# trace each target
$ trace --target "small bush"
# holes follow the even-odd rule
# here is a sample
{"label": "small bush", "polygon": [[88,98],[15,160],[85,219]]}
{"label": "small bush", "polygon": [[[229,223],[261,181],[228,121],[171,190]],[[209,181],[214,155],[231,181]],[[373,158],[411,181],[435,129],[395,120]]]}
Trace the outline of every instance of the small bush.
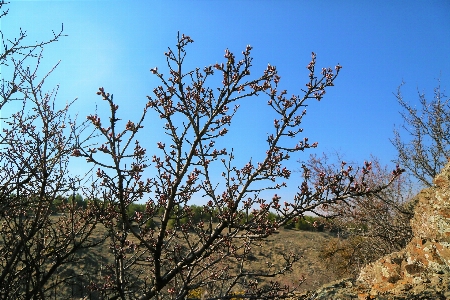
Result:
{"label": "small bush", "polygon": [[346,239],[338,238],[333,238],[324,244],[319,251],[319,257],[323,259],[330,270],[339,276],[344,277],[351,276],[353,277],[358,275],[360,268],[368,263],[375,261],[378,257],[367,242],[365,238],[361,236],[352,236]]}
{"label": "small bush", "polygon": [[318,217],[308,216],[304,216],[300,218],[299,218],[295,221],[296,220],[292,220],[285,224],[284,227],[286,229],[293,229],[305,231],[322,231],[324,230],[324,226],[321,221]]}
{"label": "small bush", "polygon": [[145,224],[145,228],[148,229],[154,229],[156,225],[155,224],[155,223],[153,219],[149,219]]}

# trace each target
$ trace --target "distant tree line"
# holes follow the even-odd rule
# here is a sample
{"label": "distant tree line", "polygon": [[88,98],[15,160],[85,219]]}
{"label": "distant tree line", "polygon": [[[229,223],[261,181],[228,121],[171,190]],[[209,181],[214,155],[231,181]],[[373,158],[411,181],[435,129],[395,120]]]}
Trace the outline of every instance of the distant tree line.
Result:
{"label": "distant tree line", "polygon": [[[185,224],[189,221],[197,223],[202,221],[215,223],[219,222],[218,214],[218,210],[214,210],[209,214],[205,214],[202,206],[198,205],[191,205],[188,207],[181,207],[180,210],[189,211],[188,215],[178,220],[176,217],[176,210],[173,214],[171,219],[168,224],[168,228],[171,229],[177,226]],[[283,226],[284,229],[293,229],[305,231],[324,231],[325,228],[324,219],[319,217],[306,215],[298,218],[292,219]],[[65,208],[69,205],[74,205],[78,208],[87,208],[88,204],[94,200],[84,199],[78,192],[75,197],[72,195],[68,196],[57,196],[53,202],[51,208],[54,214],[59,213],[63,213]],[[145,213],[146,204],[132,203],[127,206],[127,215],[131,222],[134,220],[136,213]],[[269,221],[276,222],[280,217],[273,212],[269,212],[267,217]],[[147,227],[154,228],[156,222],[152,219],[148,221]],[[155,216],[162,216],[164,209],[160,207],[158,214]],[[243,219],[252,218],[252,214],[249,214]],[[101,202],[97,198],[95,202]]]}

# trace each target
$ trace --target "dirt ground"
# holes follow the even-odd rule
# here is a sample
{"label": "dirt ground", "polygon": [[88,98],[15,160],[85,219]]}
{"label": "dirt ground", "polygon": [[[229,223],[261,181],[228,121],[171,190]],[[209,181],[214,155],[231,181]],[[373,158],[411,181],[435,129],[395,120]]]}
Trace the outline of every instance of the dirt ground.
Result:
{"label": "dirt ground", "polygon": [[268,240],[267,244],[260,249],[252,263],[256,269],[261,265],[261,269],[268,259],[274,263],[280,263],[283,259],[283,253],[293,252],[303,257],[294,265],[292,273],[289,273],[277,278],[282,284],[287,284],[292,285],[298,283],[300,278],[306,278],[299,289],[300,291],[316,289],[324,284],[331,282],[340,278],[331,271],[327,269],[323,261],[319,256],[320,245],[332,237],[329,233],[321,232],[314,232],[280,229],[278,234],[273,235]]}

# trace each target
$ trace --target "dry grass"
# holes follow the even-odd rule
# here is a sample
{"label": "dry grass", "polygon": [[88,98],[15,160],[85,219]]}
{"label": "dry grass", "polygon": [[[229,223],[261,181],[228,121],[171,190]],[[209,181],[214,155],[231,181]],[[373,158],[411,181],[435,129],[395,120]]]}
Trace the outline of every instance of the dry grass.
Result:
{"label": "dry grass", "polygon": [[[275,265],[280,265],[283,261],[283,255],[292,252],[303,257],[295,264],[292,272],[275,278],[283,285],[297,285],[302,277],[306,279],[299,289],[300,291],[316,289],[326,283],[340,278],[331,271],[327,269],[319,255],[321,245],[328,241],[331,237],[330,234],[322,232],[314,232],[280,229],[278,233],[271,236],[258,249],[254,249],[254,256],[250,257],[250,267],[254,270],[258,270],[266,268],[266,262],[269,261]],[[57,274],[56,280],[62,280],[64,277],[67,282],[52,292],[59,300],[62,295],[67,295],[67,298],[78,299],[82,297],[87,297],[87,299],[102,299],[102,296],[97,292],[90,291],[87,287],[90,281],[102,282],[102,277],[106,274],[105,270],[107,265],[113,263],[113,256],[106,241],[103,245],[92,249],[86,249],[77,254],[79,261],[67,266]],[[104,229],[99,228],[92,238],[100,238],[104,233]]]}
{"label": "dry grass", "polygon": [[[339,279],[338,275],[327,269],[322,258],[319,257],[321,246],[333,237],[328,233],[292,230],[281,228],[278,232],[262,242],[261,247],[254,248],[253,255],[249,257],[248,264],[252,270],[262,270],[266,268],[266,262],[270,262],[274,265],[279,266],[284,262],[283,255],[292,252],[303,257],[294,266],[293,271],[275,278],[281,285],[297,285],[300,279],[306,278],[299,289],[300,291],[313,290],[328,282]],[[90,282],[104,283],[103,277],[108,273],[107,266],[113,264],[113,255],[109,247],[109,242],[107,239],[103,244],[94,248],[84,249],[78,252],[74,257],[75,261],[60,268],[51,283],[61,282],[57,287],[49,289],[49,295],[51,299],[79,299],[85,297],[89,299],[104,299],[101,294],[88,288]],[[105,228],[99,224],[90,239],[99,241],[105,234]],[[264,280],[260,285],[265,285]]]}

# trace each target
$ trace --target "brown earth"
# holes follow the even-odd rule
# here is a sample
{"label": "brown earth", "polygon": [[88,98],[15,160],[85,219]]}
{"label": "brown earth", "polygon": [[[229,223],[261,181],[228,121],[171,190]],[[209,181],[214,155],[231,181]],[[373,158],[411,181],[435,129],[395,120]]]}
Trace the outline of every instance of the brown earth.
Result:
{"label": "brown earth", "polygon": [[280,229],[278,234],[271,236],[260,251],[253,263],[252,267],[257,270],[262,270],[265,266],[265,262],[269,260],[276,264],[283,262],[283,253],[287,253],[291,251],[303,257],[294,265],[292,272],[276,278],[282,284],[287,284],[291,286],[297,285],[302,278],[306,278],[299,287],[299,291],[304,291],[318,288],[324,284],[339,279],[339,276],[328,269],[318,254],[322,244],[326,243],[332,237],[329,233],[321,232],[315,232]]}

